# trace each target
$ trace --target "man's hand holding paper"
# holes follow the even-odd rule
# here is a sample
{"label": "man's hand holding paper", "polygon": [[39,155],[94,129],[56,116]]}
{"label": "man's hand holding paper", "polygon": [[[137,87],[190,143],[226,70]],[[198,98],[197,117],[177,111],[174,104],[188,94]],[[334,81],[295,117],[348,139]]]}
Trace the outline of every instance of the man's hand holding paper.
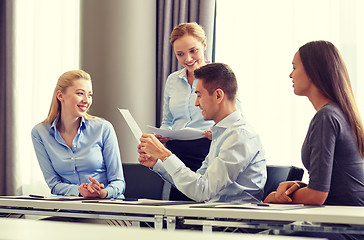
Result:
{"label": "man's hand holding paper", "polygon": [[157,128],[149,125],[147,126],[155,135],[159,135],[163,138],[168,138],[172,140],[192,140],[196,139],[203,138],[204,131],[198,129],[186,127],[188,128],[186,128],[175,130]]}
{"label": "man's hand holding paper", "polygon": [[141,138],[140,139],[141,142],[138,147],[139,158],[138,159],[141,164],[148,167],[153,167],[157,161],[159,159],[163,161],[164,159],[172,154],[153,134],[143,134]]}

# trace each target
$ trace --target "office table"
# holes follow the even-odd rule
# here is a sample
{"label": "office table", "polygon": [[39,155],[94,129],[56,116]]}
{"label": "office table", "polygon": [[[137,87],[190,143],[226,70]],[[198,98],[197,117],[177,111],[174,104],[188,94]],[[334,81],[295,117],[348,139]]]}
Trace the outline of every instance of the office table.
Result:
{"label": "office table", "polygon": [[168,226],[171,230],[175,227],[176,221],[186,225],[201,225],[204,231],[212,231],[213,226],[245,228],[270,229],[289,231],[310,231],[340,233],[364,234],[364,207],[332,206],[312,207],[284,210],[247,209],[230,208],[208,207],[209,203],[190,206],[186,205],[167,206],[165,214]]}
{"label": "office table", "polygon": [[[12,198],[0,197],[0,213],[27,215],[50,216],[95,219],[102,219],[125,220],[131,221],[132,226],[139,227],[141,222],[154,223],[154,228],[159,229],[163,229],[163,220],[165,211],[163,206],[132,205],[128,204],[119,204],[105,203],[105,204],[91,200],[69,200],[56,201],[52,200],[30,199]],[[119,202],[115,199],[115,203]]]}
{"label": "office table", "polygon": [[28,215],[53,216],[95,219],[106,219],[127,220],[132,222],[132,226],[139,227],[141,222],[154,223],[154,229],[162,229],[164,221],[168,230],[176,230],[176,222],[186,226],[195,225],[201,226],[204,232],[212,231],[212,227],[224,227],[266,229],[272,229],[278,233],[282,230],[285,231],[311,231],[341,233],[364,234],[364,207],[353,207],[331,206],[318,207],[284,210],[248,209],[226,208],[210,207],[215,204],[208,203],[204,204],[158,205],[151,206],[145,205],[133,205],[116,202],[113,205],[112,200],[102,200],[99,202],[75,200],[69,201],[55,201],[28,199],[4,198],[0,197],[0,213]]}
{"label": "office table", "polygon": [[[306,238],[262,235],[241,234],[221,233],[208,234],[195,231],[179,231],[177,230],[173,232],[163,230],[157,231],[149,229],[136,228],[114,227],[98,224],[73,223],[63,222],[40,221],[23,219],[0,219],[0,239],[7,239],[17,240],[30,239],[35,239],[39,240],[46,239],[58,240],[69,239],[111,239],[115,240],[119,239],[126,240],[130,239],[147,240],[159,240],[163,239],[184,240],[200,240],[204,239],[213,240],[248,240],[252,239],[261,240],[302,240]],[[317,240],[313,238],[308,239],[313,240]]]}

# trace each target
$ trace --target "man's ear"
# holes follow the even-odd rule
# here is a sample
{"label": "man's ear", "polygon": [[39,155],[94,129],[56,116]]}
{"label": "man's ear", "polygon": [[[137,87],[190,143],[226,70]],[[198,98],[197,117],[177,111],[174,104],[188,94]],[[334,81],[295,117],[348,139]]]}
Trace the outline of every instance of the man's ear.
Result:
{"label": "man's ear", "polygon": [[219,104],[223,99],[224,97],[224,91],[221,89],[217,89],[215,90],[216,96],[216,98]]}

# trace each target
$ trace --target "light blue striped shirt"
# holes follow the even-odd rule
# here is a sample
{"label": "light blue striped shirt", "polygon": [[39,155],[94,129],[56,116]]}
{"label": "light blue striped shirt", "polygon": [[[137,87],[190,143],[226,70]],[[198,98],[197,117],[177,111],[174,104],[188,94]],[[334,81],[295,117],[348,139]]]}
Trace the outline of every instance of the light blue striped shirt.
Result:
{"label": "light blue striped shirt", "polygon": [[72,144],[72,149],[69,148],[60,134],[56,127],[59,117],[59,115],[51,125],[46,123],[37,124],[32,130],[31,134],[34,147],[40,167],[52,194],[56,195],[75,196],[79,196],[78,186],[82,183],[89,183],[88,177],[91,176],[101,183],[105,184],[105,189],[108,193],[107,198],[124,198],[123,194],[125,190],[125,183],[123,175],[119,148],[116,135],[113,127],[110,122],[99,118],[88,120],[82,119],[80,126]]}
{"label": "light blue striped shirt", "polygon": [[214,202],[254,202],[262,200],[263,194],[263,190],[266,180],[266,163],[264,151],[259,136],[245,120],[240,111],[238,110],[229,115],[212,127],[212,141],[209,152],[202,164],[201,168],[194,172],[187,168],[181,160],[173,154],[163,162],[159,160],[152,169],[157,172],[166,180],[175,186],[188,197],[199,202],[205,201]]}

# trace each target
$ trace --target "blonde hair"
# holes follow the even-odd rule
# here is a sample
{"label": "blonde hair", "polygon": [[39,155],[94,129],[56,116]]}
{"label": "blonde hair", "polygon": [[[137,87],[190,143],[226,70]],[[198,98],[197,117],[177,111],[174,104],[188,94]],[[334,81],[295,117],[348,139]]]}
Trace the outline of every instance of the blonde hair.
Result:
{"label": "blonde hair", "polygon": [[[72,86],[74,81],[76,80],[83,79],[91,81],[91,79],[90,75],[86,72],[82,70],[72,70],[62,74],[59,78],[53,94],[52,100],[47,118],[42,122],[45,123],[52,123],[60,113],[61,111],[61,106],[60,102],[57,97],[57,91],[59,90],[64,93],[68,87]],[[85,115],[85,119],[91,119],[96,117],[91,115],[87,113]]]}
{"label": "blonde hair", "polygon": [[175,41],[180,38],[187,34],[192,36],[199,40],[202,44],[206,43],[206,39],[207,39],[205,32],[201,26],[195,22],[190,22],[192,23],[182,23],[176,26],[173,30],[170,37],[170,42],[173,47],[174,40]]}

